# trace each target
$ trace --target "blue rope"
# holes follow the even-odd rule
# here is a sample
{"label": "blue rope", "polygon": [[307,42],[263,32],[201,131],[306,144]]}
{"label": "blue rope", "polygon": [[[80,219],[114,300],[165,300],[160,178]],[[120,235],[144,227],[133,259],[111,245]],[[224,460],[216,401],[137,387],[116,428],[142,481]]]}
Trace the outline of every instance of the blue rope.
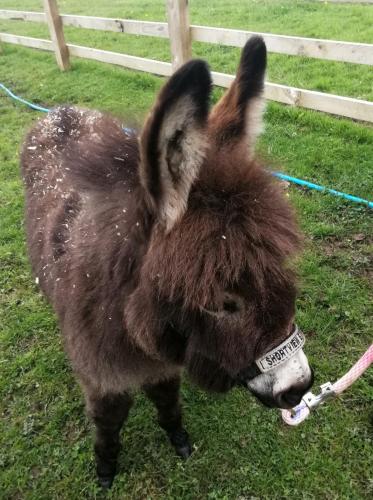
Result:
{"label": "blue rope", "polygon": [[0,88],[4,90],[8,95],[17,101],[27,105],[28,106],[33,109],[38,111],[45,112],[49,112],[49,109],[37,105],[23,99],[17,96],[1,83],[0,84]]}
{"label": "blue rope", "polygon": [[352,195],[319,185],[300,179],[293,177],[277,172],[273,172],[273,175],[281,179],[312,189],[322,192],[325,192],[337,196],[342,197],[346,199],[357,203],[366,204],[369,208],[373,208],[373,202],[371,202],[362,198]]}
{"label": "blue rope", "polygon": [[[273,172],[273,175],[282,180],[285,180],[292,183],[322,192],[328,193],[354,202],[367,205],[369,208],[373,208],[373,202],[366,200],[362,198],[345,193],[329,188],[300,179],[277,172]],[[0,88],[4,90],[9,96],[17,101],[22,103],[37,111],[46,112],[50,111],[48,108],[42,107],[32,103],[17,96],[12,92],[4,85],[0,82]],[[133,129],[124,128],[125,133],[131,133]]]}

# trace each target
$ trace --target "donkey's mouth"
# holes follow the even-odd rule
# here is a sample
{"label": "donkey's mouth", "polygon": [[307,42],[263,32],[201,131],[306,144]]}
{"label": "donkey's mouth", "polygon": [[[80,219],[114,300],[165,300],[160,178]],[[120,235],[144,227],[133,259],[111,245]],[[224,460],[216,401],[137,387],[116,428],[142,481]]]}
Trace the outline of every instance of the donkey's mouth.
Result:
{"label": "donkey's mouth", "polygon": [[270,408],[290,409],[292,408],[301,402],[302,395],[296,398],[292,399],[292,401],[288,402],[281,396],[274,398],[270,396],[266,396],[258,393],[250,389],[251,394],[253,394],[265,407]]}

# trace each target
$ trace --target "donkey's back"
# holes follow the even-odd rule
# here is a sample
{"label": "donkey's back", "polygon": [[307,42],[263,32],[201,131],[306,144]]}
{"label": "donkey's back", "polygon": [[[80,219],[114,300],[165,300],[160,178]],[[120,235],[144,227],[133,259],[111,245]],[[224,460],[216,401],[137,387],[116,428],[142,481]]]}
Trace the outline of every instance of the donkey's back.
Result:
{"label": "donkey's back", "polygon": [[[60,268],[66,264],[66,259],[71,262],[73,250],[78,245],[95,245],[103,236],[102,231],[108,229],[108,223],[113,221],[117,233],[126,233],[126,227],[116,227],[115,218],[120,219],[122,225],[129,218],[127,216],[132,197],[138,186],[138,150],[136,137],[124,133],[119,122],[98,112],[81,110],[70,107],[59,107],[52,111],[31,130],[25,142],[22,154],[22,172],[26,187],[26,213],[27,233],[33,269],[42,288],[52,301],[65,270]],[[105,227],[100,227],[99,213],[105,211]]]}

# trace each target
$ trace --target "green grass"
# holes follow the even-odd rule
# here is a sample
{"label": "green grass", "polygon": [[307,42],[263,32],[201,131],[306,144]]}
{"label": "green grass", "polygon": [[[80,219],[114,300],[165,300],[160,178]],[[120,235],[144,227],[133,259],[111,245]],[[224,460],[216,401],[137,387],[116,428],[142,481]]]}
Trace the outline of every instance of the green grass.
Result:
{"label": "green grass", "polygon": [[[185,421],[197,449],[186,464],[176,458],[156,425],[153,408],[140,394],[123,433],[124,450],[121,455],[120,472],[109,498],[122,499],[182,499],[315,498],[372,498],[373,490],[372,418],[373,378],[370,370],[340,400],[328,403],[298,428],[287,428],[280,420],[279,412],[265,410],[252,398],[237,389],[224,397],[209,396],[186,381],[183,386]],[[23,194],[18,169],[18,153],[24,133],[40,114],[18,105],[0,93],[0,413],[0,499],[74,499],[102,497],[95,484],[91,434],[79,390],[64,355],[55,317],[35,286],[27,260],[23,226]],[[317,384],[340,377],[371,343],[372,302],[372,211],[334,197],[289,187],[290,198],[296,209],[306,238],[304,255],[300,263],[301,287],[296,318],[309,338],[306,349],[315,368]],[[271,103],[265,116],[266,130],[258,146],[261,155],[272,168],[371,199],[373,190],[373,128],[306,110],[288,108]],[[0,60],[0,81],[28,99],[49,106],[69,102],[109,111],[140,121],[152,103],[163,79],[90,61],[74,60],[71,72],[59,73],[53,55],[4,44]],[[373,42],[373,8],[308,2],[284,2],[207,1],[191,0],[191,18],[194,23],[368,42]],[[372,75],[363,67],[328,63],[272,57],[269,62],[269,77],[290,84],[303,80],[308,88],[317,88],[320,74],[327,80],[327,91],[372,98]],[[93,2],[60,1],[62,12],[164,20],[163,1]],[[70,30],[68,40],[168,60],[168,45],[134,36],[132,42],[118,35]],[[232,71],[239,53],[201,45],[194,51],[209,60],[217,70]],[[40,2],[21,0],[0,0],[0,8],[40,9]],[[21,32],[42,36],[41,27],[19,23]],[[15,25],[0,21],[0,31],[15,31]],[[215,100],[222,91],[215,90]]]}

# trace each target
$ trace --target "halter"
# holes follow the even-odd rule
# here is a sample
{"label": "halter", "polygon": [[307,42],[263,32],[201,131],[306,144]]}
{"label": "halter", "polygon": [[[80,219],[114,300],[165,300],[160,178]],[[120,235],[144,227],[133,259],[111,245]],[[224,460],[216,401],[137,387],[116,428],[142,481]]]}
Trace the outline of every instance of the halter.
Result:
{"label": "halter", "polygon": [[292,333],[280,344],[262,356],[258,358],[246,369],[240,375],[240,380],[244,382],[251,380],[260,374],[265,373],[279,366],[287,361],[303,348],[305,342],[305,338],[303,334],[295,324]]}

